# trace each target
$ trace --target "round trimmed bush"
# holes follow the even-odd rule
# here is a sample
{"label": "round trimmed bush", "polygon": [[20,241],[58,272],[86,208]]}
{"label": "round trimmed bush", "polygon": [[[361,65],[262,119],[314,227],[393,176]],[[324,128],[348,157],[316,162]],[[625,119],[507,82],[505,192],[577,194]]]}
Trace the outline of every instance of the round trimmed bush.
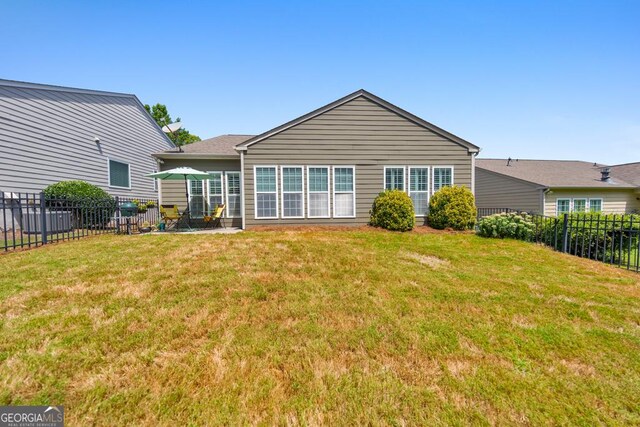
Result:
{"label": "round trimmed bush", "polygon": [[431,227],[439,229],[451,228],[455,230],[464,230],[473,228],[476,221],[477,210],[475,204],[475,199],[472,193],[468,188],[460,186],[454,186],[452,187],[443,187],[432,196],[429,203],[429,207],[428,222]]}
{"label": "round trimmed bush", "polygon": [[405,192],[398,190],[388,190],[381,193],[375,198],[370,214],[371,215],[370,224],[373,226],[379,227],[394,231],[409,231],[415,226],[415,217],[413,204],[411,199]]}
{"label": "round trimmed bush", "polygon": [[533,239],[535,235],[535,225],[532,221],[530,216],[525,214],[511,213],[499,213],[482,218],[478,223],[477,234],[484,237],[497,238],[509,238],[528,241]]}
{"label": "round trimmed bush", "polygon": [[109,222],[115,211],[116,207],[115,200],[106,191],[99,187],[84,181],[63,181],[49,185],[44,190],[45,199],[48,207],[57,210],[65,210],[73,212],[74,222],[76,227],[87,227],[104,226]]}

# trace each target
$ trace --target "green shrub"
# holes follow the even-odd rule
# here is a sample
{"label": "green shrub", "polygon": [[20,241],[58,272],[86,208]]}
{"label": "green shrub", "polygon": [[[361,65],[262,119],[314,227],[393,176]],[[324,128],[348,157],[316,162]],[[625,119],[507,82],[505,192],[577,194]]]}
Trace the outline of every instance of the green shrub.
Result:
{"label": "green shrub", "polygon": [[72,211],[74,223],[74,227],[95,227],[105,226],[110,220],[116,209],[116,204],[114,199],[105,191],[99,187],[83,181],[63,181],[49,185],[44,190],[46,204],[50,209],[59,210]]}
{"label": "green shrub", "polygon": [[477,228],[477,234],[484,237],[495,238],[509,238],[528,241],[534,240],[536,228],[531,216],[526,214],[510,213],[500,213],[485,217],[479,220]]}
{"label": "green shrub", "polygon": [[443,187],[432,196],[429,203],[429,207],[428,222],[430,226],[437,229],[452,228],[456,230],[464,230],[472,228],[476,221],[477,210],[476,210],[474,197],[472,193],[468,188],[460,186]]}
{"label": "green shrub", "polygon": [[398,190],[388,190],[379,194],[375,199],[370,213],[371,217],[370,223],[374,226],[383,228],[394,231],[407,231],[412,229],[415,224],[415,216],[413,204],[411,199],[405,192]]}

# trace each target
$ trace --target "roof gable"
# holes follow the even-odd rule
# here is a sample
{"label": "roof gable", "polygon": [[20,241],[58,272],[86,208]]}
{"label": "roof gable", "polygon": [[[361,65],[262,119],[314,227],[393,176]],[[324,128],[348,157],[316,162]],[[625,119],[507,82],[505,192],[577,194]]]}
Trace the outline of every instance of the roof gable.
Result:
{"label": "roof gable", "polygon": [[424,120],[370,93],[361,89],[322,107],[275,128],[254,137],[237,146],[236,149],[241,152],[253,145],[293,127],[334,109],[358,98],[362,97],[398,115],[415,124],[431,131],[453,142],[462,146],[472,152],[479,152],[479,147]]}

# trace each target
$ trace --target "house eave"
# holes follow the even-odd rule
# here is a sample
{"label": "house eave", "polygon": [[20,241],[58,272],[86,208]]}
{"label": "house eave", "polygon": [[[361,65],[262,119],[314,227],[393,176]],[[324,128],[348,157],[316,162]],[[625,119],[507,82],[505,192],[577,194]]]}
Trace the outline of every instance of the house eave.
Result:
{"label": "house eave", "polygon": [[240,156],[237,154],[218,154],[196,153],[155,153],[151,155],[155,158],[164,160],[177,159],[192,159],[215,160],[224,160],[233,159],[240,160]]}

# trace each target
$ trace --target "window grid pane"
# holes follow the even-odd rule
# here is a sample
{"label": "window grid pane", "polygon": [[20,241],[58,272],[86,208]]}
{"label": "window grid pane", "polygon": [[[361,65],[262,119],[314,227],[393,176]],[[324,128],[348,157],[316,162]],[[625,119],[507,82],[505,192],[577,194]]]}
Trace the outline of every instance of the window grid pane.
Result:
{"label": "window grid pane", "polygon": [[576,212],[586,212],[586,206],[587,200],[585,199],[574,199],[574,206],[573,210]]}
{"label": "window grid pane", "polygon": [[557,202],[557,212],[558,214],[569,213],[570,211],[570,200],[568,199],[558,199]]}
{"label": "window grid pane", "polygon": [[351,217],[355,216],[355,211],[354,207],[355,195],[354,172],[353,168],[337,167],[334,170],[334,217]]}
{"label": "window grid pane", "polygon": [[409,179],[410,177],[409,190],[410,196],[413,202],[415,214],[419,216],[423,216],[427,214],[428,210],[428,203],[429,199],[428,195],[429,183],[429,168],[410,168]]}
{"label": "window grid pane", "polygon": [[302,167],[282,167],[282,217],[303,217],[303,178]]}
{"label": "window grid pane", "polygon": [[256,197],[256,218],[278,218],[277,201],[277,190],[276,167],[255,167],[255,173]]}
{"label": "window grid pane", "polygon": [[385,168],[385,190],[391,190],[398,189],[404,191],[404,168]]}
{"label": "window grid pane", "polygon": [[601,212],[602,210],[602,200],[600,199],[591,199],[590,202],[590,211],[593,212]]}
{"label": "window grid pane", "polygon": [[354,195],[351,193],[337,193],[335,196],[335,217],[343,217],[354,216],[353,205],[353,200]]}
{"label": "window grid pane", "polygon": [[452,168],[434,168],[433,174],[434,184],[434,193],[443,187],[452,185]]}
{"label": "window grid pane", "polygon": [[353,168],[335,168],[334,170],[335,192],[349,192],[353,191]]}
{"label": "window grid pane", "polygon": [[328,204],[329,200],[329,193],[310,193],[309,196],[309,216],[314,217],[325,217],[329,216],[329,208]]}
{"label": "window grid pane", "polygon": [[328,168],[308,168],[309,178],[309,191],[314,192],[324,192],[328,191]]}

